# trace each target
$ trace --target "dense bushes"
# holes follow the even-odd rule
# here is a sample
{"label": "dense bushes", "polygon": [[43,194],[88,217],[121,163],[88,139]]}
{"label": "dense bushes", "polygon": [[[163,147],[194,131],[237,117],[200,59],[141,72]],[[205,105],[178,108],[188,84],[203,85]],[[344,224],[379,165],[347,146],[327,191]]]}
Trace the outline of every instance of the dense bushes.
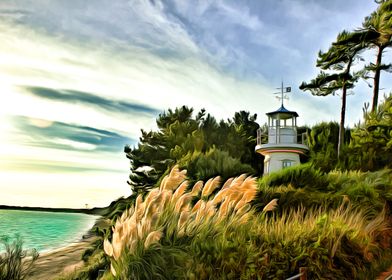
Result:
{"label": "dense bushes", "polygon": [[289,185],[289,184],[295,188],[310,188],[313,190],[323,190],[327,188],[328,184],[325,173],[314,167],[308,164],[304,164],[289,168],[283,169],[282,171],[273,173],[268,176],[261,177],[261,183],[269,187],[274,187],[284,185]]}
{"label": "dense bushes", "polygon": [[312,208],[321,206],[334,208],[338,207],[345,202],[350,202],[351,206],[367,210],[371,214],[375,215],[381,211],[385,205],[389,207],[392,206],[392,171],[388,169],[381,170],[376,172],[346,171],[334,171],[327,173],[322,172],[311,165],[302,165],[285,169],[279,172],[274,173],[259,180],[259,184],[258,205],[262,205],[273,198],[278,198],[281,211],[302,205],[308,208]]}
{"label": "dense bushes", "polygon": [[340,157],[338,159],[336,150],[338,139],[338,125],[335,123],[322,123],[312,127],[309,139],[309,145],[310,149],[309,160],[315,167],[326,172],[336,169],[343,170],[351,170],[374,171],[382,169],[386,167],[391,168],[392,166],[390,159],[392,158],[392,96],[391,94],[378,106],[378,110],[374,112],[369,112],[364,108],[364,121],[355,126],[353,129],[345,131],[345,142],[342,148]]}
{"label": "dense bushes", "polygon": [[217,176],[221,176],[225,180],[231,177],[246,173],[250,174],[255,173],[253,169],[250,165],[242,163],[239,159],[230,156],[228,152],[213,148],[203,153],[197,151],[183,157],[178,163],[182,167],[187,169],[189,176],[192,181],[203,180],[207,180],[212,177]]}
{"label": "dense bushes", "polygon": [[358,125],[352,132],[352,140],[349,146],[349,156],[346,162],[349,169],[370,170],[378,170],[385,167],[392,167],[391,159],[392,157],[392,96],[391,94],[385,98],[384,102],[380,104],[377,111],[373,112],[364,112],[364,123]]}

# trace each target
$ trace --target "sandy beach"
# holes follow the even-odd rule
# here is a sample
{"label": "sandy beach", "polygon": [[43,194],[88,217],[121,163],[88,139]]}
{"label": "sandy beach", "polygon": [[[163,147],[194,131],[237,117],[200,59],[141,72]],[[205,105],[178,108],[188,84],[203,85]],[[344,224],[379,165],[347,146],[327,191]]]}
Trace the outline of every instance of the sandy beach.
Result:
{"label": "sandy beach", "polygon": [[31,280],[41,280],[43,279],[48,280],[55,279],[64,273],[68,273],[73,271],[84,264],[81,258],[83,253],[98,237],[93,236],[81,240],[81,241],[73,243],[65,247],[60,248],[49,252],[42,253],[36,261],[31,271],[26,279]]}

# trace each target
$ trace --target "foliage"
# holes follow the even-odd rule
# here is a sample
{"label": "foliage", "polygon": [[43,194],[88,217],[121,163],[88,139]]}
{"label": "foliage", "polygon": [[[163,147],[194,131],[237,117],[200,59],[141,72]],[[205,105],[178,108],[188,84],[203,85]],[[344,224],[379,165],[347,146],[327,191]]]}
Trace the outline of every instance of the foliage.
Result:
{"label": "foliage", "polygon": [[[384,50],[392,46],[392,0],[386,1],[380,1],[377,10],[365,18],[361,28],[351,32],[345,31],[339,33],[336,39],[326,53],[319,52],[317,63],[317,67],[327,71],[321,71],[319,75],[308,83],[303,82],[300,86],[300,89],[309,91],[314,95],[322,96],[334,94],[340,89],[342,94],[342,101],[339,131],[339,138],[337,148],[337,153],[338,161],[340,161],[342,156],[345,143],[345,122],[347,90],[354,87],[355,82],[361,77],[366,79],[370,78],[374,78],[372,112],[376,112],[378,101],[380,74],[382,70],[392,72],[392,64],[382,64],[382,59]],[[373,48],[377,48],[377,58],[376,63],[371,63],[367,64],[363,58],[359,57],[359,53]],[[356,58],[357,58],[365,63],[361,71],[355,73],[351,73],[352,66]],[[369,72],[374,72],[374,77],[369,76]],[[328,155],[332,152],[328,151]],[[348,161],[348,158],[343,159]]]}
{"label": "foliage", "polygon": [[368,112],[364,112],[365,123],[357,125],[355,129],[352,132],[352,140],[349,147],[349,159],[347,162],[348,168],[352,169],[369,170],[377,170],[386,167],[392,167],[391,161],[392,155],[392,96],[391,93],[379,107],[377,111]]}
{"label": "foliage", "polygon": [[302,165],[289,168],[283,170],[264,177],[259,180],[259,192],[256,206],[260,207],[272,199],[276,198],[279,199],[279,211],[287,211],[292,208],[303,206],[307,209],[321,207],[337,208],[343,203],[349,203],[354,208],[366,209],[368,215],[374,216],[381,212],[385,205],[392,206],[392,170],[386,169],[372,173],[368,172],[352,171],[335,171],[327,173],[322,172],[311,165]]}
{"label": "foliage", "polygon": [[[195,238],[201,238],[201,230],[211,223],[222,223],[231,216],[235,215],[242,218],[235,223],[245,222],[248,217],[249,204],[247,204],[256,194],[254,179],[243,176],[229,180],[217,194],[215,190],[219,187],[219,177],[209,180],[205,185],[200,181],[194,185],[191,192],[185,192],[188,186],[184,171],[180,171],[175,167],[163,180],[160,187],[151,191],[144,200],[139,194],[135,207],[124,213],[113,228],[112,242],[105,240],[104,249],[107,254],[112,257],[112,273],[121,279],[146,279],[160,277],[165,278],[165,275],[177,276],[186,276],[188,272],[183,270],[184,265],[175,265],[174,260],[181,261],[188,258],[183,258],[182,253],[187,251],[181,245],[188,240],[190,234]],[[167,243],[171,251],[177,253],[170,257],[169,248],[161,248],[157,243],[163,238],[163,244]],[[192,208],[191,203],[197,196],[201,198]],[[144,257],[147,252],[148,258]]]}
{"label": "foliage", "polygon": [[115,201],[114,201],[100,213],[102,216],[108,219],[115,219],[119,216],[126,210],[134,203],[136,198],[136,194],[132,193],[129,197],[125,198],[120,198]]}
{"label": "foliage", "polygon": [[[316,207],[292,206],[282,211],[274,212],[258,212],[248,204],[255,199],[256,184],[254,179],[240,176],[225,183],[223,187],[219,188],[219,178],[211,179],[205,184],[198,182],[188,192],[188,182],[185,177],[185,172],[174,168],[162,181],[160,187],[151,191],[144,199],[139,194],[135,206],[126,211],[116,222],[111,239],[105,239],[104,248],[111,261],[111,272],[107,271],[102,279],[265,279],[280,279],[290,277],[298,272],[298,268],[304,266],[309,267],[309,278],[314,279],[365,279],[374,278],[379,267],[375,265],[382,261],[383,251],[389,251],[380,244],[388,230],[385,217],[385,213],[382,209],[370,217],[366,206],[361,209],[351,202],[341,203],[334,208],[323,206]],[[325,174],[311,168],[311,171],[303,169],[282,176],[291,182],[295,181],[295,176],[311,175],[316,179],[319,175],[328,181],[327,189],[335,189],[340,197],[344,190],[351,191],[349,179],[353,176],[356,182],[364,179],[367,173],[344,174],[337,173]],[[311,190],[321,192],[320,186],[312,188],[305,181],[300,185],[288,188],[309,191],[302,193],[304,202]],[[390,173],[380,174],[383,180],[373,185],[378,188],[386,182],[385,175],[390,177]],[[359,194],[354,190],[349,196],[353,199]],[[268,187],[272,191],[284,188],[280,187]],[[368,182],[372,182],[378,177],[374,174]],[[260,194],[266,190],[261,188]]]}
{"label": "foliage", "polygon": [[[184,106],[162,113],[157,119],[158,131],[147,132],[142,130],[142,136],[137,148],[126,147],[125,152],[131,163],[131,171],[129,183],[135,193],[144,192],[154,187],[163,175],[167,173],[174,164],[180,162],[182,166],[189,169],[200,168],[191,174],[195,180],[205,179],[212,173],[226,174],[237,166],[242,170],[253,173],[263,169],[260,167],[261,161],[253,150],[256,143],[256,132],[259,126],[255,121],[257,115],[251,115],[247,112],[243,111],[236,113],[233,118],[226,121],[217,122],[214,117],[202,110],[193,118],[193,109]],[[227,155],[230,162],[226,165],[222,165],[221,160],[223,155]],[[214,166],[213,172],[206,165],[207,161]],[[200,159],[195,159],[198,154]],[[187,161],[190,157],[193,161]],[[216,159],[219,162],[213,163]]]}
{"label": "foliage", "polygon": [[311,128],[308,141],[310,150],[309,157],[309,161],[314,167],[326,172],[336,169],[343,170],[352,170],[373,171],[392,167],[390,159],[392,156],[392,94],[385,96],[384,100],[379,106],[377,111],[368,112],[366,106],[364,109],[364,121],[358,124],[352,129],[345,129],[345,141],[340,158],[338,158],[335,148],[337,144],[338,125],[335,123],[320,123]]}
{"label": "foliage", "polygon": [[[3,235],[0,240],[0,241],[3,246],[4,247],[0,246],[0,280],[21,280],[26,278],[34,263],[37,259],[39,255],[37,251],[34,249],[30,251],[23,250],[23,243],[20,236],[16,236],[14,240],[11,242],[9,237]],[[1,252],[3,248],[6,251]],[[28,260],[27,259],[28,257],[32,257]]]}
{"label": "foliage", "polygon": [[[358,79],[357,75],[351,73],[351,68],[357,55],[362,49],[362,45],[352,44],[350,38],[354,37],[353,33],[345,31],[339,33],[335,42],[334,42],[326,53],[319,52],[317,64],[321,69],[335,71],[331,73],[322,72],[308,84],[304,82],[300,85],[300,89],[304,90],[308,90],[314,95],[323,96],[332,94],[335,95],[336,91],[341,90],[342,96],[341,114],[339,128],[339,137],[337,149],[338,158],[340,157],[341,151],[344,144],[345,115],[346,107],[347,90],[354,87],[354,84]],[[344,40],[345,44],[341,44]]]}
{"label": "foliage", "polygon": [[[371,78],[374,80],[373,87],[373,93],[372,112],[376,111],[378,104],[379,87],[381,71],[385,71],[392,72],[392,64],[383,64],[382,59],[384,51],[392,46],[392,1],[390,0],[379,2],[379,8],[370,15],[365,18],[361,28],[356,31],[356,43],[367,49],[375,48],[377,51],[377,55],[376,62],[365,65],[362,74],[365,79]],[[370,71],[374,73],[373,77],[369,76]]]}
{"label": "foliage", "polygon": [[342,169],[347,169],[345,162],[348,154],[347,147],[350,142],[351,138],[351,129],[345,129],[344,144],[341,148],[342,153],[339,159],[337,153],[338,138],[339,132],[339,127],[338,123],[334,122],[323,122],[318,124],[317,124],[310,129],[308,143],[310,151],[309,154],[309,161],[316,167],[320,169],[325,172],[327,172],[337,168]]}
{"label": "foliage", "polygon": [[177,163],[183,168],[187,168],[190,179],[194,181],[201,180],[205,180],[212,177],[216,176],[220,176],[225,180],[233,176],[237,176],[244,173],[252,174],[254,171],[250,165],[241,163],[239,159],[229,156],[231,155],[226,151],[222,151],[218,149],[212,148],[204,153],[196,151],[191,154],[186,155]]}

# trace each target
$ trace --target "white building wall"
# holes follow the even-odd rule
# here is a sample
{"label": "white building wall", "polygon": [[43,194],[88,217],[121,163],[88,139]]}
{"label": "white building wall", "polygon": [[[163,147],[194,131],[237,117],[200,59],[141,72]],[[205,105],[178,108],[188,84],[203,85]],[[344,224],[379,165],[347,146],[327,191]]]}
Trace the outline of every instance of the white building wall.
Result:
{"label": "white building wall", "polygon": [[284,167],[293,166],[300,164],[300,161],[299,154],[283,152],[275,152],[269,154],[265,156],[264,165],[264,174],[268,174],[272,172],[278,171],[284,168]]}

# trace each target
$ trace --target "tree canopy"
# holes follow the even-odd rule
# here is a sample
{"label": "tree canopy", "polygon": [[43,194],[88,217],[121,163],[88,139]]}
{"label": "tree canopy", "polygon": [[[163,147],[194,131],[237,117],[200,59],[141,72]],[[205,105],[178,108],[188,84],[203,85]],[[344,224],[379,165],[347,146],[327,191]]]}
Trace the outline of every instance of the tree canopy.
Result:
{"label": "tree canopy", "polygon": [[256,132],[259,126],[256,122],[257,114],[252,115],[248,112],[242,111],[235,113],[234,118],[218,121],[203,109],[194,116],[192,108],[183,106],[174,110],[169,110],[159,115],[156,121],[158,130],[148,132],[143,130],[137,147],[132,148],[127,145],[124,150],[131,163],[131,171],[128,183],[135,192],[143,192],[153,187],[166,172],[176,163],[188,170],[190,178],[194,180],[202,180],[218,175],[226,178],[243,173],[257,174],[262,168],[262,161],[259,155],[253,151],[256,144]]}
{"label": "tree canopy", "polygon": [[[357,80],[356,75],[351,73],[351,68],[355,58],[362,49],[360,46],[352,43],[348,43],[354,35],[346,31],[342,31],[337,37],[336,41],[331,46],[328,51],[324,53],[320,51],[318,57],[317,66],[324,70],[335,71],[329,73],[321,71],[317,77],[308,83],[303,82],[300,86],[300,89],[304,90],[308,90],[314,95],[323,96],[332,94],[333,96],[340,89],[342,93],[341,118],[340,117],[339,136],[337,150],[338,158],[344,141],[345,112],[346,108],[347,90],[354,87],[354,84]],[[344,44],[341,42],[347,42]]]}

